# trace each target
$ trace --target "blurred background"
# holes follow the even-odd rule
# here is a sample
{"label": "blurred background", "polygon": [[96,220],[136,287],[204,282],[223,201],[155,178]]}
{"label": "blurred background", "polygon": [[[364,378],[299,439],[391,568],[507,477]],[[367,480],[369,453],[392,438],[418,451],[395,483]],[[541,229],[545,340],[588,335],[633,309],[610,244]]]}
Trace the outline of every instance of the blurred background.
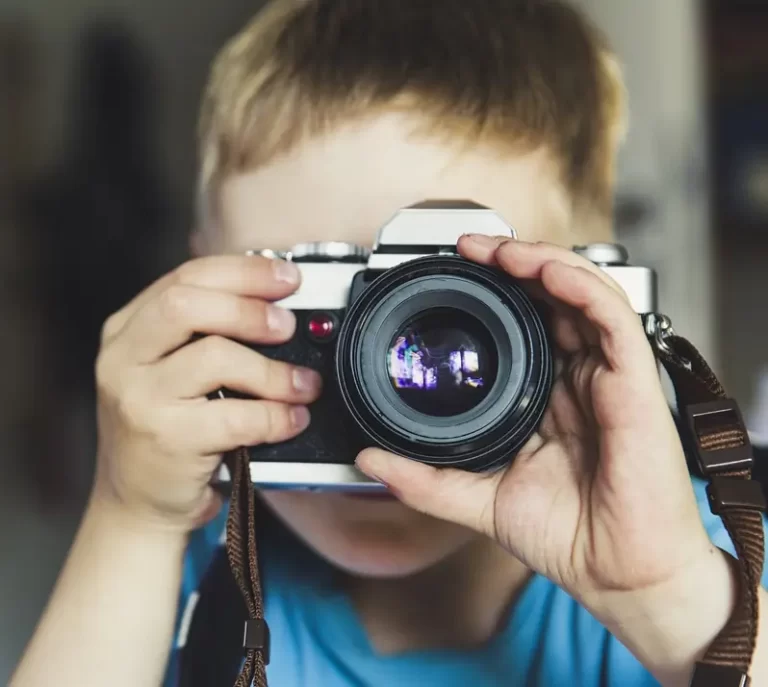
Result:
{"label": "blurred background", "polygon": [[[0,0],[0,459],[0,684],[5,683],[39,616],[72,537],[90,482],[94,452],[92,368],[101,321],[152,279],[185,259],[192,214],[196,162],[195,131],[197,108],[208,65],[216,50],[259,8],[259,0]],[[768,62],[768,2],[728,0],[578,0],[611,38],[624,64],[631,102],[631,131],[621,159],[616,222],[619,236],[636,262],[656,267],[660,276],[662,310],[672,317],[677,329],[698,345],[747,412],[751,431],[768,439]]]}

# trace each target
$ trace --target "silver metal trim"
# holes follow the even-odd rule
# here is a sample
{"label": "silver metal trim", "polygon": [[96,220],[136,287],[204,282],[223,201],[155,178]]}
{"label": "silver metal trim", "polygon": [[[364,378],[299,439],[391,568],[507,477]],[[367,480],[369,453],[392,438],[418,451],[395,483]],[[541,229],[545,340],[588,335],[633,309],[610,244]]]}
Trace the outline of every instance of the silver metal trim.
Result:
{"label": "silver metal trim", "polygon": [[246,256],[259,256],[264,257],[270,259],[286,259],[287,251],[277,251],[270,249],[263,249],[265,250],[258,251],[250,250],[246,252]]}
{"label": "silver metal trim", "polygon": [[620,244],[604,243],[595,243],[587,245],[573,247],[573,251],[599,266],[624,266],[629,264],[629,255],[627,249]]}
{"label": "silver metal trim", "polygon": [[[369,259],[367,267],[372,270],[387,270],[395,267],[410,261],[425,257],[425,254],[396,254],[376,253],[374,252]],[[438,253],[433,254],[438,256]]]}
{"label": "silver metal trim", "polygon": [[455,245],[463,234],[471,233],[492,236],[501,236],[517,239],[517,231],[503,219],[499,213],[489,208],[467,201],[427,201],[398,211],[379,231],[374,248],[374,255],[381,246],[407,246],[411,245],[428,246],[436,246]]}
{"label": "silver metal trim", "polygon": [[294,261],[300,261],[305,258],[313,258],[326,257],[330,260],[348,260],[351,258],[355,258],[359,260],[361,264],[365,264],[371,251],[365,247],[352,243],[332,241],[330,242],[313,242],[298,244],[291,249],[290,254],[290,259]]}
{"label": "silver metal trim", "polygon": [[[384,492],[386,488],[360,471],[353,465],[348,464],[252,462],[250,466],[251,481],[259,488],[267,490],[345,491],[368,492]],[[218,474],[218,482],[223,483],[230,483],[230,476],[226,466],[222,465]]]}
{"label": "silver metal trim", "polygon": [[598,265],[600,269],[616,281],[626,294],[633,309],[639,314],[644,314],[655,312],[658,306],[657,280],[655,272],[651,268],[629,265]]}
{"label": "silver metal trim", "polygon": [[348,306],[349,294],[353,279],[357,273],[365,269],[365,266],[358,263],[309,262],[305,263],[297,263],[302,275],[302,283],[294,293],[278,302],[281,307],[293,310],[341,310]]}

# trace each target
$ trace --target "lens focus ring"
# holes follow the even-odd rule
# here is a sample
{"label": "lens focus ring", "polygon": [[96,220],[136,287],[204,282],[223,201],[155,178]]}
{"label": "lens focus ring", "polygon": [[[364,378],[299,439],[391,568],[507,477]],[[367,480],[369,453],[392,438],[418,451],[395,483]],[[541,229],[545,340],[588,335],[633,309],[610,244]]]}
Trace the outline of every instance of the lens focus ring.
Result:
{"label": "lens focus ring", "polygon": [[354,419],[373,444],[429,464],[459,467],[470,470],[486,470],[508,462],[534,432],[547,405],[552,383],[552,356],[541,317],[525,292],[509,276],[454,256],[429,256],[399,266],[384,273],[351,305],[339,334],[336,358],[336,372],[342,398]]}

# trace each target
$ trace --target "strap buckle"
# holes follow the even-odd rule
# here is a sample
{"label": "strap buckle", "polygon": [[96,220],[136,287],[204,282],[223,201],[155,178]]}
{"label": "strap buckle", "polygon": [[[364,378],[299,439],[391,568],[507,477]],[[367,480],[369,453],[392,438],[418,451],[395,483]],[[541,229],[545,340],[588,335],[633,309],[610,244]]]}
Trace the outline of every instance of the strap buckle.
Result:
{"label": "strap buckle", "polygon": [[[704,476],[710,477],[718,473],[746,471],[752,468],[754,460],[747,430],[738,405],[734,400],[726,398],[704,403],[691,405],[686,408],[688,424],[695,442],[695,451],[698,464]],[[721,432],[734,431],[741,432],[743,439],[742,445],[720,448],[703,448],[702,438]]]}
{"label": "strap buckle", "polygon": [[738,669],[730,667],[711,664],[697,663],[690,683],[690,687],[750,687],[751,682],[749,676]]}
{"label": "strap buckle", "polygon": [[728,477],[714,476],[707,488],[707,493],[711,510],[713,514],[720,516],[732,510],[751,510],[765,512],[768,508],[766,497],[761,484],[757,480]]}
{"label": "strap buckle", "polygon": [[261,651],[265,665],[269,665],[270,659],[271,638],[268,625],[264,619],[250,619],[245,622],[243,641],[243,647],[246,651],[251,650]]}
{"label": "strap buckle", "polygon": [[[722,473],[749,472],[753,466],[754,460],[748,433],[737,403],[731,399],[721,399],[711,402],[692,405],[687,408],[688,423],[695,441],[695,450],[699,468],[709,481],[707,492],[712,514],[721,515],[733,510],[751,510],[765,512],[768,506],[761,484],[747,477],[731,476]],[[705,438],[711,439],[707,448],[702,443]],[[727,444],[723,448],[717,444]]]}

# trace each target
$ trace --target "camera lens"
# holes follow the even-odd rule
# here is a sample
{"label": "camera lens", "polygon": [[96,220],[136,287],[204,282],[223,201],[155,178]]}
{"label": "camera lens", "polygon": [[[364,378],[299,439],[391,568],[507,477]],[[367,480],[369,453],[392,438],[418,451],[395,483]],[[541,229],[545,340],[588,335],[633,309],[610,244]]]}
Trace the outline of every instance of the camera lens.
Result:
{"label": "camera lens", "polygon": [[552,355],[541,316],[521,285],[504,273],[452,255],[433,255],[408,261],[383,272],[362,288],[347,310],[336,344],[335,370],[340,398],[367,443],[425,463],[482,472],[508,463],[535,431],[547,406],[553,377]]}
{"label": "camera lens", "polygon": [[480,321],[458,310],[439,309],[416,317],[397,333],[387,351],[387,365],[391,383],[398,396],[411,408],[426,415],[438,417],[451,417],[470,411],[486,398],[495,383],[498,365],[498,356],[492,335]]}

